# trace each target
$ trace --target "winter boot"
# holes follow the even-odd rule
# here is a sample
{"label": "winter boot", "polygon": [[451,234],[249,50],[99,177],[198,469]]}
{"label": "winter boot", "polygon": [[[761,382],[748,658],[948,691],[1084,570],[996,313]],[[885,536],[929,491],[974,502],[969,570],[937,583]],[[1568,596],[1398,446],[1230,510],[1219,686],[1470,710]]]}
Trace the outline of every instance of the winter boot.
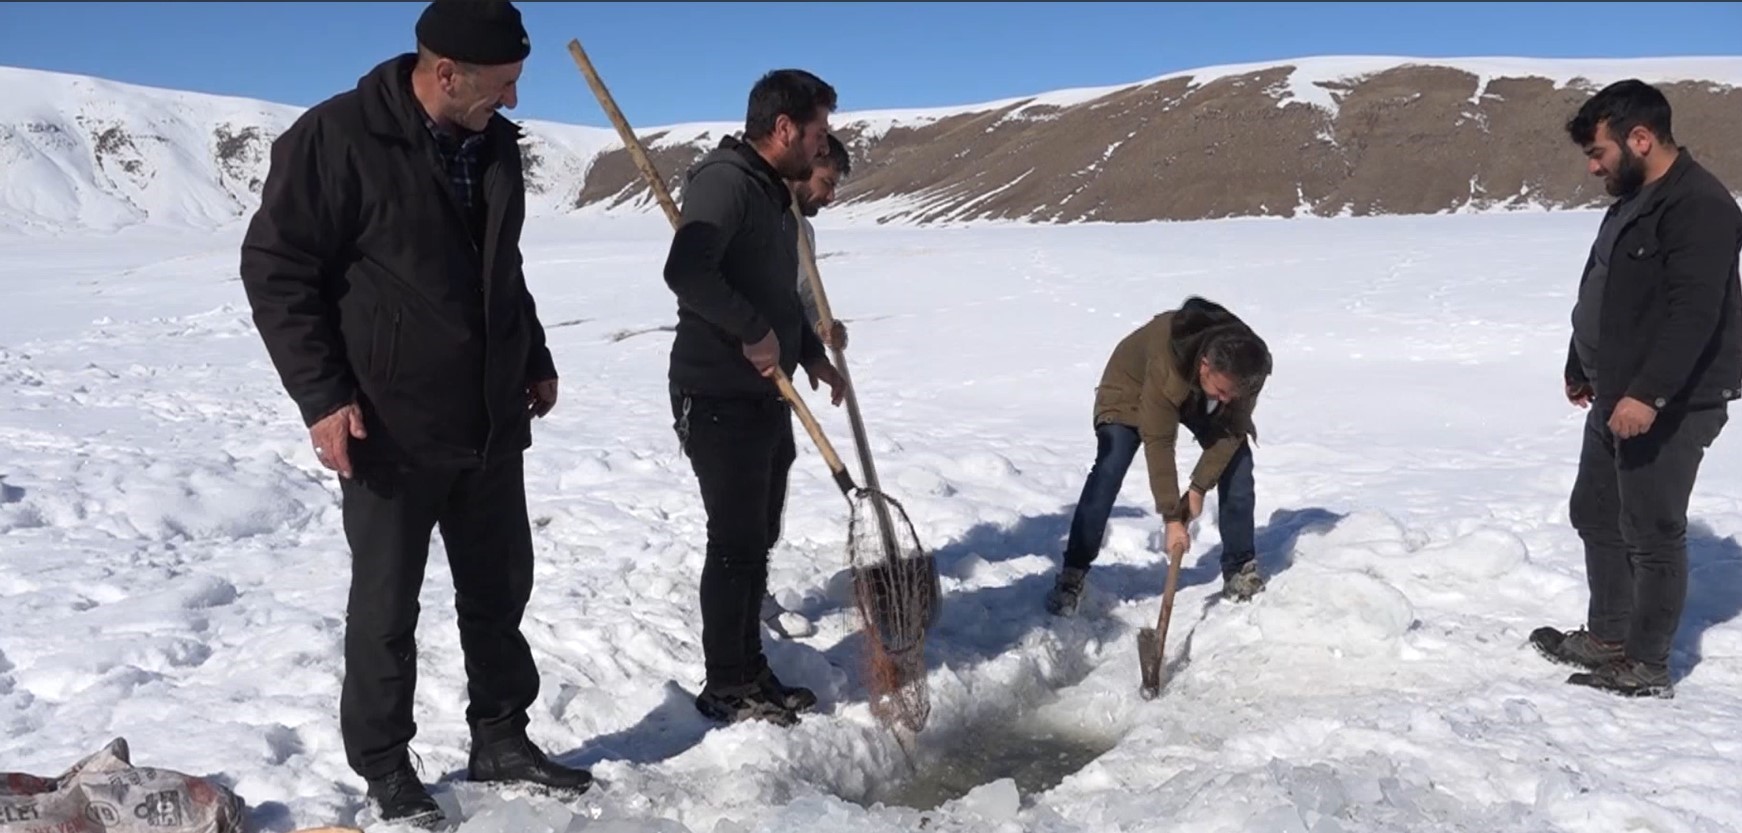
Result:
{"label": "winter boot", "polygon": [[366,796],[377,804],[379,817],[382,822],[400,823],[423,829],[433,829],[445,820],[445,815],[431,796],[408,760],[403,760],[398,767],[384,777],[368,780]]}
{"label": "winter boot", "polygon": [[1589,672],[1577,672],[1569,676],[1566,683],[1584,686],[1620,695],[1636,697],[1649,696],[1667,699],[1673,698],[1673,690],[1667,666],[1650,664],[1630,659],[1623,658],[1602,665]]}
{"label": "winter boot", "polygon": [[1529,638],[1532,645],[1544,656],[1554,662],[1594,671],[1609,663],[1624,659],[1623,646],[1620,642],[1609,643],[1597,640],[1583,628],[1566,633],[1551,627],[1541,627],[1532,632]]}
{"label": "winter boot", "polygon": [[1233,574],[1224,576],[1223,597],[1236,602],[1246,602],[1265,589],[1266,583],[1259,571],[1257,561],[1249,561]]}
{"label": "winter boot", "polygon": [[530,785],[540,788],[539,792],[576,796],[586,792],[594,779],[587,770],[566,767],[552,761],[523,735],[513,735],[492,741],[484,741],[474,738],[468,765],[468,780],[476,782],[497,783],[511,782],[517,785]]}
{"label": "winter boot", "polygon": [[1055,584],[1046,597],[1045,604],[1047,611],[1055,616],[1068,617],[1074,616],[1084,591],[1084,586],[1087,570],[1066,567],[1061,570],[1056,579]]}
{"label": "winter boot", "polygon": [[783,685],[770,668],[764,665],[755,681],[766,697],[790,711],[800,713],[813,709],[818,701],[814,693],[807,688]]}
{"label": "winter boot", "polygon": [[785,728],[799,723],[798,714],[783,702],[770,695],[757,681],[736,686],[705,687],[695,700],[697,710],[709,719],[730,724],[748,720],[763,720]]}

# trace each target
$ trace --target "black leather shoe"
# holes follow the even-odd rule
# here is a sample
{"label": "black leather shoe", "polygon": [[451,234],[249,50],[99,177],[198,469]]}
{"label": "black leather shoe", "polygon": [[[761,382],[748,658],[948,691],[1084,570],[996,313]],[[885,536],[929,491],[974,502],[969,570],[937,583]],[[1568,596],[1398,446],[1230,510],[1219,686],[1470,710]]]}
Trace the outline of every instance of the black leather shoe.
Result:
{"label": "black leather shoe", "polygon": [[444,815],[408,762],[404,762],[399,768],[382,778],[368,780],[367,797],[378,804],[380,821],[403,823],[423,829],[433,829],[444,820]]}
{"label": "black leather shoe", "polygon": [[594,779],[589,771],[556,764],[524,736],[513,736],[484,743],[475,739],[468,763],[468,780],[475,782],[527,784],[555,792],[577,795],[587,792]]}

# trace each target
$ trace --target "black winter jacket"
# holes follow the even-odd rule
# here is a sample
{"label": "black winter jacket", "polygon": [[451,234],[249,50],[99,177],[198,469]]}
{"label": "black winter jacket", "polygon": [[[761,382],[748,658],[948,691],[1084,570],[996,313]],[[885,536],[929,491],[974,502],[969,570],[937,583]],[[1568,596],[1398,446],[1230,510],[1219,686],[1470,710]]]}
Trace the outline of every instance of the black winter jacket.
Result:
{"label": "black winter jacket", "polygon": [[824,357],[824,345],[806,323],[795,277],[798,273],[798,223],[789,210],[791,194],[780,175],[749,145],[729,136],[688,170],[682,194],[681,217],[664,269],[665,282],[678,299],[678,321],[670,354],[669,381],[674,390],[705,395],[763,397],[780,395],[773,382],[760,376],[741,351],[773,330],[781,348],[780,366],[789,377],[799,365]]}
{"label": "black winter jacket", "polygon": [[415,55],[401,55],[376,66],[356,87],[309,108],[272,146],[270,171],[241,249],[241,278],[261,337],[287,391],[308,426],[353,400],[362,407],[368,438],[351,442],[353,458],[415,465],[468,466],[529,447],[531,436],[525,393],[528,382],[557,376],[524,276],[519,244],[525,209],[518,126],[498,115],[487,125],[482,172],[483,228],[476,238],[442,166],[408,79]]}
{"label": "black winter jacket", "polygon": [[[1602,305],[1597,348],[1596,399],[1609,407],[1627,395],[1657,409],[1710,406],[1742,398],[1742,285],[1739,281],[1739,255],[1742,251],[1742,209],[1726,187],[1684,148],[1634,218],[1620,231],[1613,250]],[[1565,375],[1568,382],[1588,383],[1574,344],[1569,342]],[[1589,273],[1594,253],[1587,259],[1585,274]]]}

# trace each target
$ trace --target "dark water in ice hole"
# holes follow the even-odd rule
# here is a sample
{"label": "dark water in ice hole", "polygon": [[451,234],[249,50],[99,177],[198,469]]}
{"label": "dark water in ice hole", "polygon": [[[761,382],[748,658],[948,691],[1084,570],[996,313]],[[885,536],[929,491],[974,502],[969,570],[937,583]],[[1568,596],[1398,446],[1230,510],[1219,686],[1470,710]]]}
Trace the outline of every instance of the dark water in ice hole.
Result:
{"label": "dark water in ice hole", "polygon": [[867,807],[878,803],[929,811],[968,794],[974,788],[1006,778],[1013,779],[1024,806],[1036,795],[1051,789],[1117,745],[1117,737],[1075,732],[1019,721],[975,727],[955,735],[950,740],[922,746],[915,758],[919,770],[896,784],[875,790],[859,803]]}

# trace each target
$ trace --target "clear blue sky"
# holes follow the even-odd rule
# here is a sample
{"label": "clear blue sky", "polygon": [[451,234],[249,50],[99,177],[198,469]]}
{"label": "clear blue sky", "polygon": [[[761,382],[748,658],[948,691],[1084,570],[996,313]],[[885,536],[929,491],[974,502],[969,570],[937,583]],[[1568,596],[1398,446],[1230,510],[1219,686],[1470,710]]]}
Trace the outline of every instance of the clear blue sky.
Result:
{"label": "clear blue sky", "polygon": [[[533,41],[515,117],[609,126],[565,48],[578,37],[631,122],[639,126],[685,121],[742,119],[748,88],[765,69],[792,65],[813,70],[837,87],[845,110],[962,104],[1073,87],[1118,84],[1191,67],[1326,54],[1398,54],[1424,56],[1610,57],[1737,54],[1742,3],[1577,4],[1529,3],[1077,3],[538,3],[519,3]],[[424,3],[6,3],[0,3],[0,65],[66,71],[150,85],[259,98],[306,106],[349,86],[374,63],[413,46],[412,27]]]}

